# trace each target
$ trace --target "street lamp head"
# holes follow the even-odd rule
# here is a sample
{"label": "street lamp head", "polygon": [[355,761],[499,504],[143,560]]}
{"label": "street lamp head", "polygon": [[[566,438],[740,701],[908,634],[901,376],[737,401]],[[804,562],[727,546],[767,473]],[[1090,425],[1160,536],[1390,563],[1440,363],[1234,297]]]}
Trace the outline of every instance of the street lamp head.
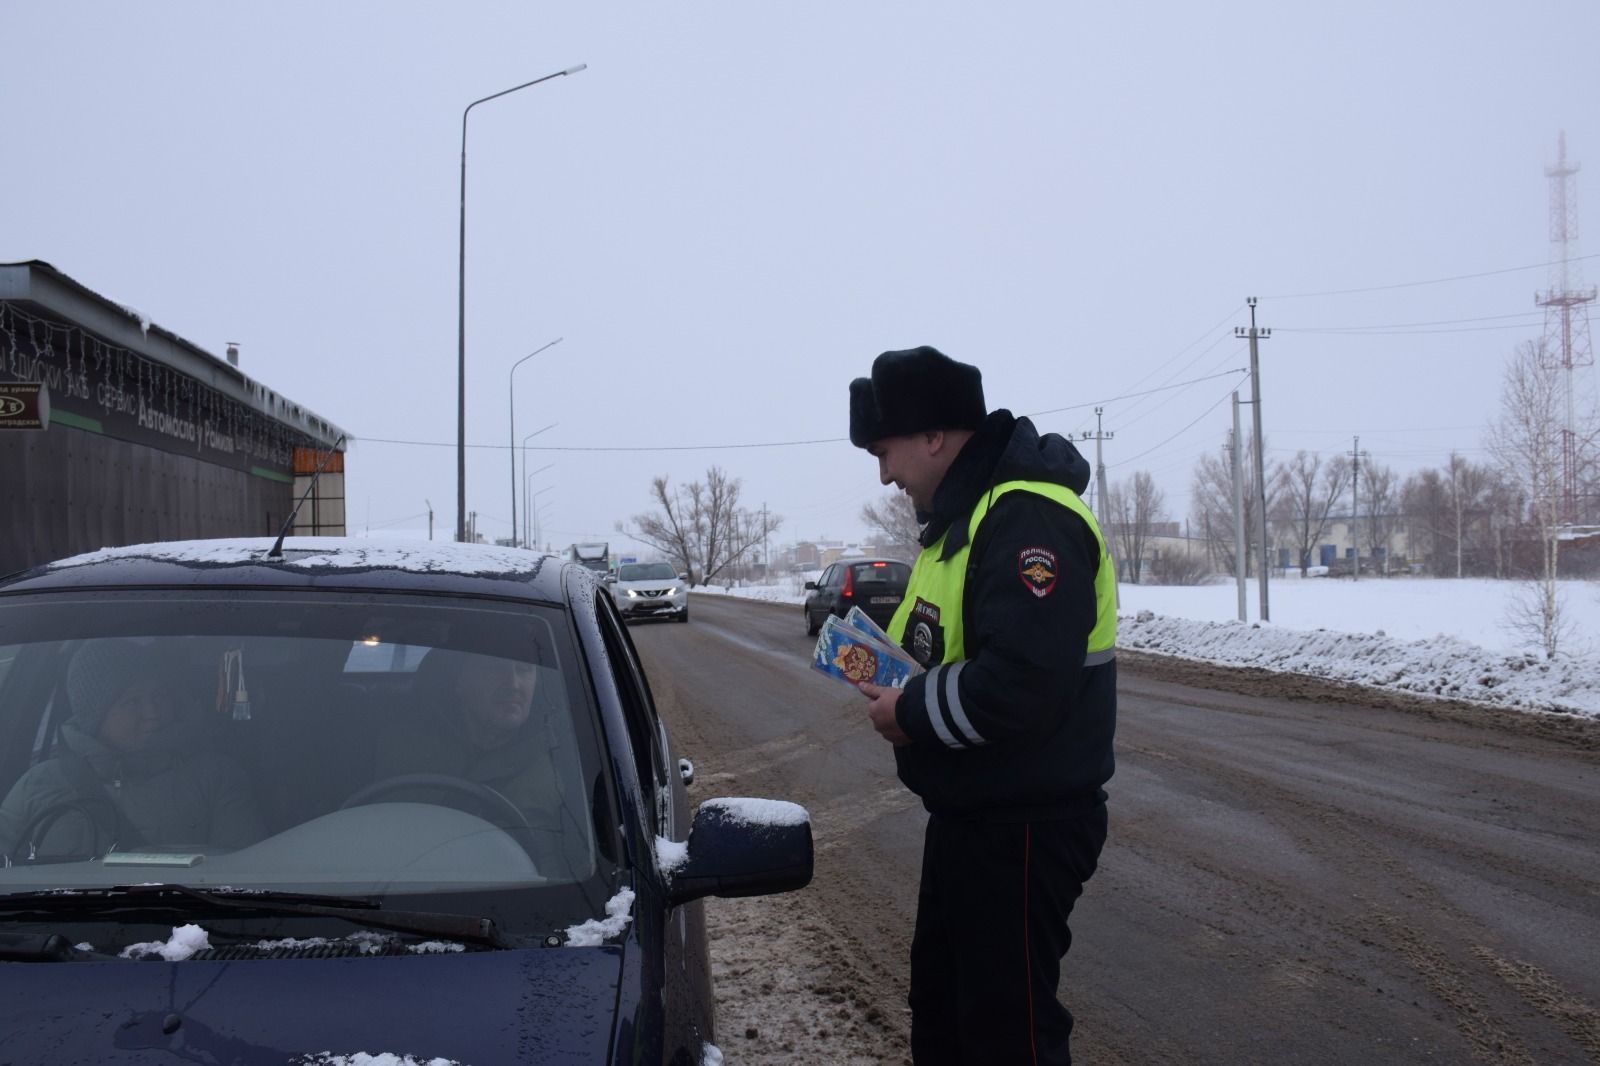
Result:
{"label": "street lamp head", "polygon": [[587,63],[581,63],[566,69],[561,72],[564,75],[572,75],[584,71],[587,67]]}

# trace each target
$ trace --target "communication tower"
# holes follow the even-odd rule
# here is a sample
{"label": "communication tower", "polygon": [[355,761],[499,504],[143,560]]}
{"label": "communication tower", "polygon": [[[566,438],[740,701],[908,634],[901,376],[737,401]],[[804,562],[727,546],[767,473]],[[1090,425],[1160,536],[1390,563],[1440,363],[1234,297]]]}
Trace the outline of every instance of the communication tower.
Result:
{"label": "communication tower", "polygon": [[1557,163],[1545,169],[1550,182],[1551,289],[1536,295],[1536,303],[1545,309],[1545,325],[1541,350],[1545,365],[1564,369],[1565,419],[1562,431],[1562,460],[1559,508],[1559,520],[1566,525],[1592,519],[1593,501],[1579,503],[1580,448],[1586,444],[1579,439],[1575,422],[1576,388],[1573,369],[1593,365],[1587,305],[1596,299],[1597,287],[1581,288],[1581,271],[1577,261],[1578,220],[1576,183],[1570,180],[1578,173],[1579,164],[1567,160],[1564,130],[1559,136]]}

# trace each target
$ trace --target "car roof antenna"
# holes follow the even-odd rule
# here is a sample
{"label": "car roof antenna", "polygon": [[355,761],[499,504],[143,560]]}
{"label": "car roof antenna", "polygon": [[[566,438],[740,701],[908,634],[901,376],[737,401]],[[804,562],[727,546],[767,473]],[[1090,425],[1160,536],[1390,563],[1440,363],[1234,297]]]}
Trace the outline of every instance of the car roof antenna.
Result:
{"label": "car roof antenna", "polygon": [[281,558],[283,543],[288,531],[291,529],[301,507],[314,489],[327,463],[345,442],[346,437],[342,433],[331,449],[326,453],[313,474],[310,483],[295,505],[282,527],[271,550],[267,554],[267,558]]}

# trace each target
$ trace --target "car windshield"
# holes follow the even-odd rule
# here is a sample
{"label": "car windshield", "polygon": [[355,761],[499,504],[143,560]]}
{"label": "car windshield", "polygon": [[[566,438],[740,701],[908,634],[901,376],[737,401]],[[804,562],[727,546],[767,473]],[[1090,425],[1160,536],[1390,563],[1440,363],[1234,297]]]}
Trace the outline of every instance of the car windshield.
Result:
{"label": "car windshield", "polygon": [[860,584],[880,583],[889,585],[904,586],[908,582],[910,569],[906,564],[895,562],[872,562],[852,565],[853,583]]}
{"label": "car windshield", "polygon": [[[221,592],[150,591],[16,597],[0,603],[0,846],[0,894],[151,882],[398,899],[395,908],[493,909],[485,896],[524,901],[496,920],[548,931],[553,922],[591,917],[605,898],[614,845],[594,832],[616,818],[591,806],[604,801],[594,716],[564,615],[555,607],[402,595],[233,590]],[[541,915],[538,899],[560,900]]]}
{"label": "car windshield", "polygon": [[670,564],[662,562],[655,563],[631,564],[622,565],[618,570],[619,581],[659,580],[674,581],[678,575]]}

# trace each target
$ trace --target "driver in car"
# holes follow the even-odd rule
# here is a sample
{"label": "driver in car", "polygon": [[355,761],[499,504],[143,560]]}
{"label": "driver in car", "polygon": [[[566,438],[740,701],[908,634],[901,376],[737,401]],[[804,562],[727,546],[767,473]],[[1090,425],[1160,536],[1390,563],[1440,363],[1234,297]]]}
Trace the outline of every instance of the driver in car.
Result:
{"label": "driver in car", "polygon": [[[381,788],[386,779],[417,774],[444,775],[482,786],[510,802],[535,832],[535,838],[557,850],[562,798],[550,725],[552,715],[559,713],[554,695],[539,684],[540,668],[532,663],[438,648],[431,650],[418,669],[415,687],[421,705],[378,738],[375,787]],[[474,811],[498,824],[505,820],[492,802]],[[424,782],[402,788],[396,781],[396,791],[420,796],[430,791]]]}
{"label": "driver in car", "polygon": [[74,655],[67,669],[66,692],[73,713],[60,727],[56,755],[27,770],[0,804],[0,850],[17,861],[33,857],[90,857],[107,851],[236,849],[262,838],[265,828],[241,767],[218,752],[206,750],[191,715],[193,707],[180,698],[171,678],[176,664],[153,648],[123,639],[102,639],[85,642]]}

